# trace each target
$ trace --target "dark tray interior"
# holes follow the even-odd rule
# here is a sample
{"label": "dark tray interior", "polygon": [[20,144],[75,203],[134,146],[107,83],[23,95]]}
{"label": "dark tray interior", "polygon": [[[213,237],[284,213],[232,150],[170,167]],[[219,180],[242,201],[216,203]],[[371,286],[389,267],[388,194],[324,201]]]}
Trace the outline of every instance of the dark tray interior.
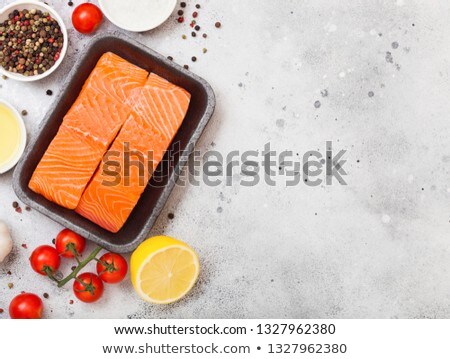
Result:
{"label": "dark tray interior", "polygon": [[[206,81],[141,44],[119,33],[109,33],[97,36],[92,39],[70,73],[61,93],[44,119],[36,139],[28,145],[26,150],[14,173],[13,185],[16,193],[23,202],[77,233],[109,250],[122,253],[131,252],[145,239],[167,200],[172,190],[180,170],[212,115],[215,107],[215,97],[212,89]],[[30,190],[28,184],[33,173],[43,155],[56,134],[64,116],[77,97],[85,81],[101,56],[109,50],[132,63],[158,75],[187,90],[191,95],[191,103],[186,117],[169,149],[128,220],[120,231],[115,234],[105,230],[71,210],[56,205]]]}

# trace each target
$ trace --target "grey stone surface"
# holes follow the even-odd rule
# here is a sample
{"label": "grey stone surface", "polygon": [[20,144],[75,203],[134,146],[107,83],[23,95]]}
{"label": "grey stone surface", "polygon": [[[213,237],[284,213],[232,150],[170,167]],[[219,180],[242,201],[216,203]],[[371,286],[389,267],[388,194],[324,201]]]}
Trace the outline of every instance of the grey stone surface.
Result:
{"label": "grey stone surface", "polygon": [[[0,268],[0,308],[6,309],[11,298],[22,290],[50,294],[44,301],[48,318],[113,318],[136,317],[159,318],[249,317],[384,318],[450,317],[449,238],[450,191],[449,170],[450,159],[449,122],[450,7],[447,1],[282,1],[202,1],[198,23],[209,36],[192,38],[190,25],[175,23],[175,13],[168,22],[154,31],[131,36],[183,64],[209,81],[217,94],[217,110],[197,148],[203,153],[212,148],[225,154],[232,150],[261,150],[268,141],[276,151],[291,150],[300,155],[309,150],[325,150],[325,141],[332,141],[335,149],[346,149],[347,186],[338,185],[310,187],[302,183],[294,187],[285,187],[281,176],[274,187],[261,183],[253,187],[241,187],[237,182],[242,176],[236,175],[232,186],[188,186],[176,188],[151,234],[165,233],[186,241],[199,252],[203,270],[199,284],[185,300],[167,307],[147,305],[138,299],[128,281],[118,286],[107,286],[104,299],[96,304],[68,303],[73,297],[70,288],[58,289],[32,272],[26,260],[34,247],[51,241],[61,228],[35,211],[16,213],[10,204],[15,198],[11,185],[11,173],[0,177],[0,218],[11,227],[15,242],[14,254]],[[0,96],[29,113],[24,120],[32,137],[36,133],[39,123],[54,98],[45,95],[49,87],[56,93],[87,37],[76,34],[70,25],[71,8],[65,2],[49,1],[63,16],[70,30],[70,50],[61,68],[41,83],[25,84],[1,80]],[[100,31],[116,28],[106,21]],[[214,28],[215,21],[222,21],[222,29]],[[189,2],[188,14],[194,10],[194,2]],[[176,215],[171,221],[166,215],[170,212]]]}

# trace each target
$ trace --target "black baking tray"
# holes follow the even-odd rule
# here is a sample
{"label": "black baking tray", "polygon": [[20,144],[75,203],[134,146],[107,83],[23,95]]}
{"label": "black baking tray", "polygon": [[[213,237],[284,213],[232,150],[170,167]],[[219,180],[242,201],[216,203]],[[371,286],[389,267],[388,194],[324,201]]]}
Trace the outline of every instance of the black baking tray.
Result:
{"label": "black baking tray", "polygon": [[[118,32],[111,32],[95,36],[88,44],[68,76],[61,93],[48,112],[39,129],[37,137],[27,147],[14,172],[13,181],[14,190],[21,201],[44,214],[57,222],[110,251],[121,253],[131,252],[145,239],[168,199],[182,168],[211,117],[215,107],[215,95],[210,85],[204,80],[151,49]],[[31,176],[58,130],[64,116],[76,99],[85,81],[102,55],[109,51],[148,71],[152,72],[187,90],[192,95],[188,113],[170,147],[128,220],[118,233],[111,233],[73,211],[62,207],[49,201],[42,196],[31,191],[28,186]]]}

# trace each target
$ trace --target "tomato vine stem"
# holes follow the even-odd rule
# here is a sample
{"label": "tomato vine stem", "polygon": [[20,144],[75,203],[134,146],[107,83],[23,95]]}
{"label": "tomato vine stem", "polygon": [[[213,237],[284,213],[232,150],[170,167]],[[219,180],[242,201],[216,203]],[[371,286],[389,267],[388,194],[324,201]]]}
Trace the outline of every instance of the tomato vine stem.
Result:
{"label": "tomato vine stem", "polygon": [[90,262],[96,258],[98,254],[103,248],[99,246],[97,246],[89,255],[85,260],[81,261],[77,261],[78,263],[77,267],[73,270],[71,274],[59,281],[58,282],[58,287],[62,287],[66,284],[72,279],[75,279],[80,271]]}

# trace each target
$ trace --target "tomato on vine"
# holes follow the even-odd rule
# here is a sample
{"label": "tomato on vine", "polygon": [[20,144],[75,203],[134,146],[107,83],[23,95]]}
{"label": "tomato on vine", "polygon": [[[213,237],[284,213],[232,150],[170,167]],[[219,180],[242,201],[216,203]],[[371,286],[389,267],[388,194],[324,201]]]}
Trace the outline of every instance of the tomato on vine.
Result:
{"label": "tomato on vine", "polygon": [[68,229],[64,229],[57,235],[55,243],[56,249],[59,255],[66,258],[73,258],[83,253],[86,245],[86,241],[83,237]]}
{"label": "tomato on vine", "polygon": [[31,266],[35,272],[45,276],[45,275],[52,276],[58,269],[60,265],[60,258],[56,249],[53,247],[47,245],[43,245],[36,248],[31,254],[30,259]]}
{"label": "tomato on vine", "polygon": [[98,276],[93,273],[83,273],[76,278],[73,284],[73,291],[76,297],[80,300],[86,303],[91,303],[97,301],[102,296],[104,289],[103,282]]}
{"label": "tomato on vine", "polygon": [[97,262],[96,269],[99,276],[104,282],[112,284],[118,283],[122,281],[125,277],[128,270],[128,266],[127,262],[124,257],[118,254],[114,253],[105,253]]}

